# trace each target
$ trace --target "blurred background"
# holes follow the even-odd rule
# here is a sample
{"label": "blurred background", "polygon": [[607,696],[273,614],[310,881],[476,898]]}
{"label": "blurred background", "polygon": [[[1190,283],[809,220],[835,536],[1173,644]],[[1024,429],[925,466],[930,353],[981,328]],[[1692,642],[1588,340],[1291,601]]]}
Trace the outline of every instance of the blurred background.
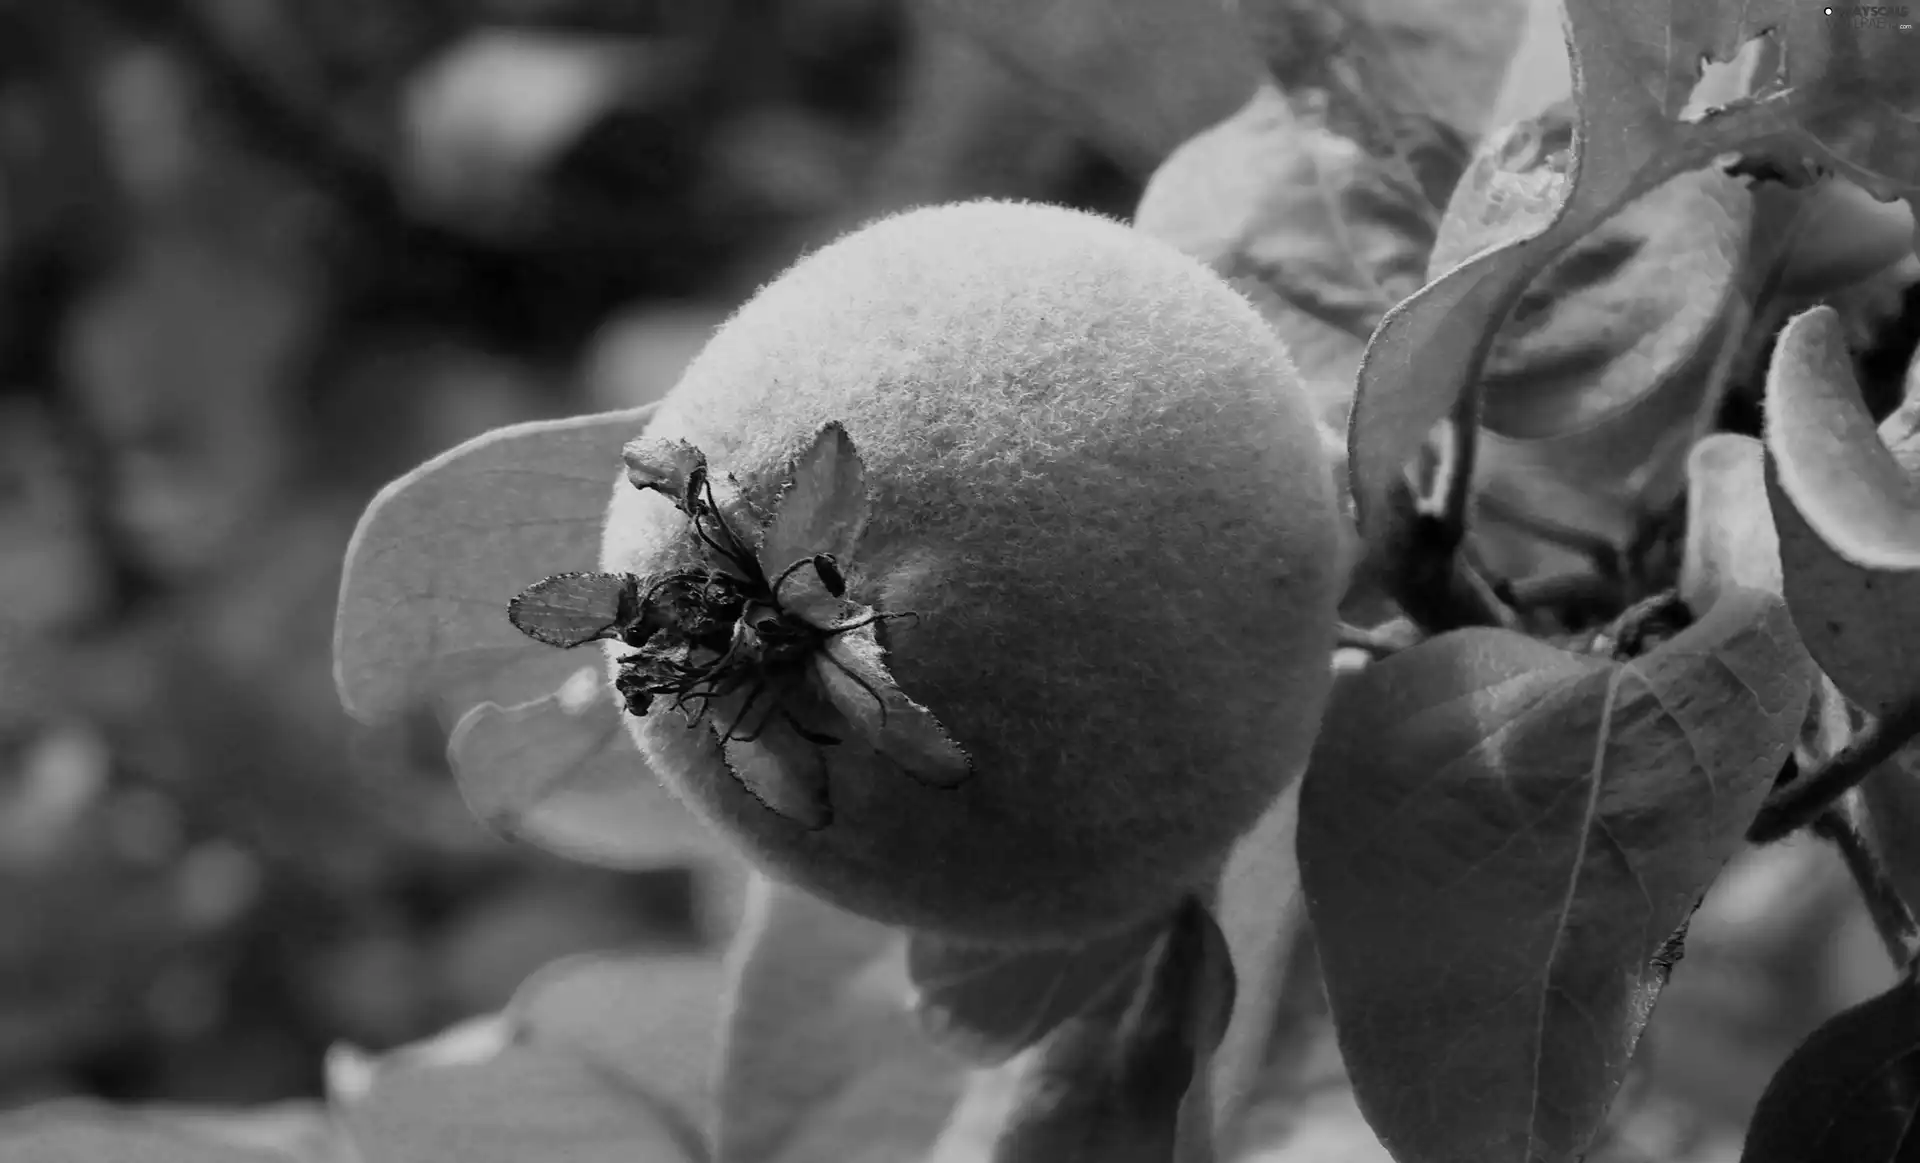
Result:
{"label": "blurred background", "polygon": [[447,774],[437,725],[396,740],[349,731],[331,686],[329,647],[340,561],[355,518],[378,486],[448,446],[499,424],[639,404],[665,390],[723,313],[810,244],[885,208],[968,194],[1022,195],[1127,214],[1140,185],[1036,104],[1002,66],[890,0],[344,0],[106,0],[0,3],[0,1105],[77,1092],[118,1099],[247,1102],[318,1092],[323,1050],[336,1039],[385,1049],[502,1003],[527,972],[569,951],[624,946],[710,948],[723,929],[694,874],[610,875],[497,841],[471,818]]}
{"label": "blurred background", "polygon": [[[929,201],[994,193],[1130,215],[1146,175],[1091,143],[1008,64],[895,0],[75,0],[0,2],[0,1106],[65,1095],[228,1104],[319,1094],[324,1050],[337,1041],[384,1050],[503,1004],[527,973],[564,954],[610,947],[717,953],[728,923],[725,891],[694,871],[604,874],[496,840],[472,819],[447,774],[437,725],[373,737],[349,730],[330,683],[330,632],[341,557],[356,517],[379,485],[458,441],[504,423],[633,405],[663,393],[725,312],[804,249],[877,212]],[[1797,840],[1738,864],[1703,912],[1649,1037],[1663,1092],[1691,1114],[1670,1124],[1740,1126],[1774,1067],[1820,1018],[1883,987],[1893,974],[1830,854]]]}

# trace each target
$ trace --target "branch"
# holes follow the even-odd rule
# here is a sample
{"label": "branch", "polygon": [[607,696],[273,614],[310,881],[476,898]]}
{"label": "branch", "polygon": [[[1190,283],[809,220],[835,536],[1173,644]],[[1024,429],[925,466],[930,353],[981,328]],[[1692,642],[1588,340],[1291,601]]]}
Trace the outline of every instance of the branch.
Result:
{"label": "branch", "polygon": [[1876,852],[1860,828],[1858,794],[1850,791],[1823,809],[1811,823],[1812,832],[1835,845],[1860,890],[1874,924],[1894,963],[1904,969],[1920,964],[1920,926]]}
{"label": "branch", "polygon": [[1755,844],[1772,843],[1815,821],[1824,809],[1855,787],[1920,733],[1920,699],[1915,699],[1868,723],[1844,748],[1806,774],[1798,771],[1797,761],[1789,759],[1773,792],[1748,830],[1746,839]]}

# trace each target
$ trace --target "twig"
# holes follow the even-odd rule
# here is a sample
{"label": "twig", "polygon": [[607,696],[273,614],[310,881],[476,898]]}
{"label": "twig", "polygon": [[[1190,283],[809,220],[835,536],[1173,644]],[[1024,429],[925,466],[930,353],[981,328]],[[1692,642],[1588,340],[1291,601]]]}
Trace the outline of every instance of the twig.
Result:
{"label": "twig", "polygon": [[1649,596],[1631,605],[1611,621],[1595,638],[1592,649],[1594,654],[1604,654],[1621,661],[1637,657],[1643,653],[1647,639],[1656,628],[1684,627],[1691,619],[1691,615],[1676,590],[1668,589]]}
{"label": "twig", "polygon": [[1372,627],[1359,627],[1343,621],[1338,624],[1337,643],[1339,647],[1362,650],[1378,660],[1416,644],[1424,638],[1417,627],[1410,619],[1396,618]]}
{"label": "twig", "polygon": [[1920,926],[1859,824],[1858,791],[1851,791],[1824,807],[1811,823],[1812,832],[1835,845],[1859,888],[1876,929],[1896,965],[1906,970],[1920,961]]}
{"label": "twig", "polygon": [[1754,844],[1772,843],[1813,822],[1824,808],[1857,785],[1920,733],[1920,700],[1914,700],[1866,724],[1845,747],[1811,771],[1800,773],[1792,758],[1793,778],[1783,769],[1782,778],[1748,830],[1747,839]]}

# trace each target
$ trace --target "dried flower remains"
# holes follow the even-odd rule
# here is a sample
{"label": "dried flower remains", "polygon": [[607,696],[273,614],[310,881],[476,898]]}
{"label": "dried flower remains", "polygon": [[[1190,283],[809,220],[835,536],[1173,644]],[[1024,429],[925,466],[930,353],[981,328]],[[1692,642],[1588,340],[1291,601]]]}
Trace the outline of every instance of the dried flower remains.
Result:
{"label": "dried flower remains", "polygon": [[[720,502],[703,452],[684,441],[638,439],[622,450],[630,484],[671,498],[696,539],[700,564],[649,575],[579,571],[548,576],[515,596],[508,616],[519,631],[561,649],[612,638],[634,651],[618,660],[614,684],[629,714],[644,717],[663,699],[695,727],[710,722],[732,775],[766,807],[808,828],[824,828],[832,819],[829,774],[837,748],[869,746],[924,784],[955,787],[971,774],[971,761],[930,711],[904,694],[889,673],[875,629],[912,613],[884,613],[848,598],[844,570],[867,522],[869,504],[860,457],[843,425],[829,422],[793,463],[769,516],[763,520],[743,496]],[[760,525],[756,539],[743,535],[736,524]]]}

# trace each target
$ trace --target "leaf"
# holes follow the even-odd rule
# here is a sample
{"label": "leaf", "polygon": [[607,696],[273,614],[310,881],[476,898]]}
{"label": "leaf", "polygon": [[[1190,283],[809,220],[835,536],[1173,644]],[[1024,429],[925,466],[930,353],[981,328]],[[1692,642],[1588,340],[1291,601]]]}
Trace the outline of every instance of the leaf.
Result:
{"label": "leaf", "polygon": [[1834,1017],[1803,1042],[1774,1075],[1759,1103],[1750,1124],[1740,1163],[1899,1163],[1920,1153],[1920,986],[1910,973],[1891,989]]}
{"label": "leaf", "polygon": [[654,405],[631,410],[509,426],[481,435],[437,456],[382,489],[364,511],[347,550],[335,627],[335,682],[347,712],[366,723],[394,719],[421,704],[436,705],[454,719],[482,701],[513,705],[550,694],[581,665],[579,661],[516,633],[505,615],[509,599],[541,574],[594,565],[600,560],[600,532],[617,478],[621,446],[650,421]]}
{"label": "leaf", "polygon": [[1326,724],[1302,790],[1298,856],[1331,1004],[1362,1111],[1400,1163],[1525,1163],[1576,1158],[1600,1127],[1666,972],[1655,958],[1733,852],[1799,734],[1815,677],[1778,598],[1740,589],[1714,605],[1699,622],[1640,659],[1618,665],[1571,654],[1513,632],[1473,629],[1442,635],[1369,666]]}
{"label": "leaf", "polygon": [[791,464],[788,482],[774,503],[772,520],[763,533],[756,555],[770,583],[791,565],[824,554],[844,564],[850,560],[870,514],[862,461],[847,430],[837,422],[824,425],[811,445]]}
{"label": "leaf", "polygon": [[562,648],[571,648],[604,638],[618,637],[639,613],[637,580],[633,575],[599,572],[575,572],[554,575],[532,584],[512,599],[507,610],[510,622],[528,636],[547,645]]}
{"label": "leaf", "polygon": [[756,876],[750,884],[745,920],[727,957],[724,992],[727,1007],[717,1090],[718,1116],[714,1138],[716,1163],[876,1163],[920,1156],[936,1136],[961,1088],[962,1067],[924,1041],[907,1010],[902,940],[890,930],[827,905],[796,889]]}
{"label": "leaf", "polygon": [[1470,143],[1484,131],[1505,72],[1518,47],[1526,13],[1525,0],[1476,3],[1471,0],[1338,0],[1330,4],[1301,0],[1238,0],[1236,6],[1280,87],[1300,100],[1323,104],[1331,130],[1359,144],[1372,157],[1392,160],[1395,168],[1427,191],[1430,205],[1439,206],[1458,177]]}
{"label": "leaf", "polygon": [[1255,1105],[1248,1111],[1230,1145],[1238,1147],[1235,1163],[1392,1163],[1391,1157],[1360,1111],[1340,1050],[1333,1022],[1327,1006],[1310,933],[1303,933],[1272,1033],[1276,1045],[1261,1078]]}
{"label": "leaf", "polygon": [[720,1032],[721,982],[719,957],[706,953],[649,952],[580,955],[553,962],[527,978],[506,1007],[505,1016],[514,1039],[536,1047],[564,1050],[619,1074],[633,1085],[655,1093],[703,1127],[711,1124],[714,1108],[713,1081]]}
{"label": "leaf", "polygon": [[910,776],[934,787],[951,788],[965,781],[972,771],[971,759],[951,738],[933,713],[904,694],[884,665],[882,649],[870,625],[838,634],[827,640],[814,667],[833,705],[879,753],[899,764]]}
{"label": "leaf", "polygon": [[1739,588],[1779,595],[1783,592],[1778,536],[1766,500],[1763,444],[1751,437],[1732,433],[1714,433],[1698,441],[1689,453],[1686,534],[1679,586],[1681,598],[1697,618]]}
{"label": "leaf", "polygon": [[1839,320],[1831,308],[1818,307],[1796,316],[1779,338],[1768,374],[1766,396],[1767,490],[1778,535],[1786,597],[1808,651],[1845,695],[1880,716],[1920,693],[1920,555],[1907,565],[1866,560],[1874,555],[1855,552],[1865,545],[1893,549],[1902,536],[1920,537],[1920,490],[1875,429],[1855,381]]}
{"label": "leaf", "polygon": [[1353,142],[1327,128],[1323,114],[1296,111],[1279,89],[1267,84],[1233,116],[1181,145],[1149,179],[1135,213],[1134,226],[1207,263],[1251,298],[1284,341],[1314,396],[1318,416],[1343,429],[1353,396],[1354,378],[1367,337],[1389,308],[1419,288],[1433,237],[1434,214],[1421,191]]}
{"label": "leaf", "polygon": [[[1724,383],[1721,355],[1745,314],[1744,287],[1751,198],[1741,183],[1711,169],[1679,175],[1642,195],[1556,256],[1530,285],[1499,329],[1480,378],[1482,432],[1476,484],[1480,503],[1472,529],[1483,567],[1509,579],[1592,568],[1590,559],[1547,542],[1533,531],[1543,523],[1587,533],[1597,540],[1625,547],[1646,513],[1664,511],[1681,493],[1685,456],[1703,417],[1716,410]],[[1489,140],[1448,204],[1429,267],[1436,276],[1504,239],[1513,203],[1524,204],[1563,179],[1573,127],[1571,106],[1563,102]]]}
{"label": "leaf", "polygon": [[1211,1111],[1205,1103],[1189,1109],[1186,1102],[1224,1028],[1232,1005],[1233,969],[1225,942],[1209,913],[1195,901],[1181,907],[1131,976],[1130,987],[1111,996],[1106,1003],[1069,1019],[1039,1045],[1035,1058],[1021,1069],[1010,1103],[984,1154],[991,1163],[1168,1163],[1211,1158]]}
{"label": "leaf", "polygon": [[563,1051],[511,1045],[484,1061],[424,1066],[393,1065],[379,1071],[369,1092],[344,1104],[340,1115],[369,1163],[521,1163],[534,1159],[564,1159],[571,1163],[629,1163],[633,1160],[694,1163],[704,1155],[697,1135],[677,1111],[613,1073]]}
{"label": "leaf", "polygon": [[1240,24],[1225,4],[1196,7],[1181,0],[918,0],[918,7],[983,46],[1065,110],[1067,117],[1127,168],[1145,175],[1184,140],[1232,112],[1262,80],[1262,67]]}
{"label": "leaf", "polygon": [[655,867],[721,851],[718,840],[658,784],[622,724],[621,714],[601,665],[525,638],[507,619],[508,602],[542,566],[598,562],[603,524],[622,445],[652,415],[652,405],[622,412],[511,426],[482,435],[442,454],[386,487],[368,506],[348,547],[335,628],[335,681],[344,707],[361,721],[384,722],[426,702],[455,720],[448,757],[468,803],[492,826],[575,859],[631,868]]}
{"label": "leaf", "polygon": [[[1829,52],[1837,27],[1809,7],[1779,0],[1737,5],[1656,3],[1626,9],[1599,0],[1570,0],[1565,16],[1579,111],[1567,181],[1516,209],[1498,244],[1447,272],[1395,309],[1375,332],[1363,362],[1350,438],[1352,487],[1368,537],[1383,515],[1387,495],[1421,445],[1480,373],[1487,354],[1481,342],[1552,259],[1631,201],[1671,179],[1746,146],[1805,140],[1798,127],[1809,120],[1856,117],[1867,94],[1900,92],[1889,74],[1862,78],[1847,58]],[[1759,90],[1697,120],[1684,120],[1703,60],[1729,61],[1741,43],[1767,29],[1781,30],[1794,71],[1790,90],[1773,78]]]}
{"label": "leaf", "polygon": [[569,858],[611,867],[638,869],[733,857],[731,848],[685,808],[646,765],[623,722],[622,712],[604,696],[605,672],[598,665],[579,668],[559,692],[507,708],[490,702],[472,708],[449,735],[448,758],[463,798],[478,818],[506,838],[532,843]]}
{"label": "leaf", "polygon": [[1115,934],[1076,945],[1020,949],[978,944],[922,932],[912,933],[908,945],[908,972],[915,991],[914,1006],[924,1032],[934,1042],[976,1065],[997,1065],[1040,1041],[1063,1023],[1093,1006],[1127,982],[1168,922],[1161,917]]}
{"label": "leaf", "polygon": [[[277,1151],[232,1145],[189,1130],[170,1119],[160,1118],[136,1110],[110,1108],[99,1104],[65,1101],[12,1111],[0,1120],[0,1156],[12,1163],[290,1163],[294,1157]],[[315,1156],[308,1163],[334,1163],[327,1158]]]}

